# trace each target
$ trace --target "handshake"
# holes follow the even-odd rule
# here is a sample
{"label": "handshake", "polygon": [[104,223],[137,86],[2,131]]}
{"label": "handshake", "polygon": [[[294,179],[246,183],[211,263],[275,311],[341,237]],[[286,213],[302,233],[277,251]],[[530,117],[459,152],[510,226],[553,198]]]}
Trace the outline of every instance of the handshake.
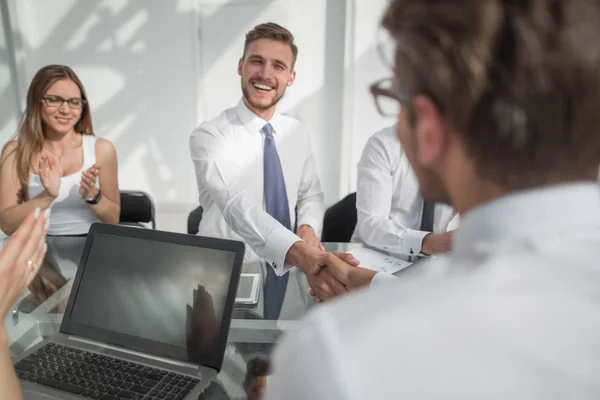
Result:
{"label": "handshake", "polygon": [[286,262],[295,266],[305,273],[311,289],[310,292],[315,302],[325,301],[358,288],[369,285],[376,271],[358,267],[359,263],[352,255],[341,251],[330,253],[325,252],[322,248],[311,245],[303,241],[298,241],[291,246],[286,257]]}

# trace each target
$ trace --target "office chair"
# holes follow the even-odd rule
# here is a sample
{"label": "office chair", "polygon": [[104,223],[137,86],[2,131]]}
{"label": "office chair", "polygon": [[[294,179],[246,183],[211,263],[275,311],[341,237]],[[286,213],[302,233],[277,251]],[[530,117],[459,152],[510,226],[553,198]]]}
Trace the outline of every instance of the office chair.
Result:
{"label": "office chair", "polygon": [[146,227],[141,223],[151,223],[151,228],[156,230],[155,213],[155,209],[153,201],[147,193],[140,191],[120,191],[120,199],[121,203],[120,216],[120,224],[142,227]]}
{"label": "office chair", "polygon": [[356,197],[356,192],[350,194],[332,206],[328,208],[324,216],[323,229],[321,237],[321,242],[350,242],[353,233],[357,222]]}
{"label": "office chair", "polygon": [[202,206],[198,206],[197,208],[190,212],[188,216],[187,223],[187,233],[195,235],[198,234],[199,228],[199,224],[202,218],[203,214],[203,210]]}

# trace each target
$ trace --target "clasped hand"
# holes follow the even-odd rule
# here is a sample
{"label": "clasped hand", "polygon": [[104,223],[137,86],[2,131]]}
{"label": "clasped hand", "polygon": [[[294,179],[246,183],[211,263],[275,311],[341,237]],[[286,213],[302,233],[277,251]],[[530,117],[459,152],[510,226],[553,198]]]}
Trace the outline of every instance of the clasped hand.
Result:
{"label": "clasped hand", "polygon": [[311,289],[311,294],[316,302],[328,300],[358,288],[368,285],[375,273],[374,271],[359,267],[359,261],[354,258],[351,254],[340,251],[329,253],[323,252],[313,247],[309,252],[308,261],[304,266],[308,272],[306,276]]}

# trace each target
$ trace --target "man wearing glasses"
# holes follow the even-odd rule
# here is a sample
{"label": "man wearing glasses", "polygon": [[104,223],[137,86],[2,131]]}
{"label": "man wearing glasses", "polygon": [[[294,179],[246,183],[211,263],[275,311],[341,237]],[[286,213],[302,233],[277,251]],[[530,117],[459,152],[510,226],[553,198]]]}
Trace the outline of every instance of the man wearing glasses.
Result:
{"label": "man wearing glasses", "polygon": [[462,216],[452,255],[438,257],[387,285],[354,294],[318,308],[292,333],[283,340],[274,357],[274,375],[269,382],[266,399],[462,399],[499,398],[503,399],[600,398],[600,189],[596,181],[600,151],[600,2],[587,0],[537,1],[507,0],[391,0],[382,22],[396,42],[394,73],[398,84],[391,87],[376,85],[371,90],[378,97],[394,98],[402,106],[396,133],[416,174],[424,200],[451,203]]}

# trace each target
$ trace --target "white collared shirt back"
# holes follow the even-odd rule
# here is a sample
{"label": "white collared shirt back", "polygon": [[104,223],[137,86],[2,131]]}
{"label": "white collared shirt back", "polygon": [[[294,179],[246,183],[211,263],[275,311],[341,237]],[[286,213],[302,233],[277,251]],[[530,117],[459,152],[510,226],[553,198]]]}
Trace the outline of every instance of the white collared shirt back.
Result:
{"label": "white collared shirt back", "polygon": [[411,398],[416,399],[600,399],[600,188],[593,183],[556,186],[509,195],[472,210],[463,219],[457,232],[455,252],[404,270],[395,280],[319,307],[294,332],[287,335],[276,351],[273,376],[267,389],[267,399],[317,399],[340,400]]}

